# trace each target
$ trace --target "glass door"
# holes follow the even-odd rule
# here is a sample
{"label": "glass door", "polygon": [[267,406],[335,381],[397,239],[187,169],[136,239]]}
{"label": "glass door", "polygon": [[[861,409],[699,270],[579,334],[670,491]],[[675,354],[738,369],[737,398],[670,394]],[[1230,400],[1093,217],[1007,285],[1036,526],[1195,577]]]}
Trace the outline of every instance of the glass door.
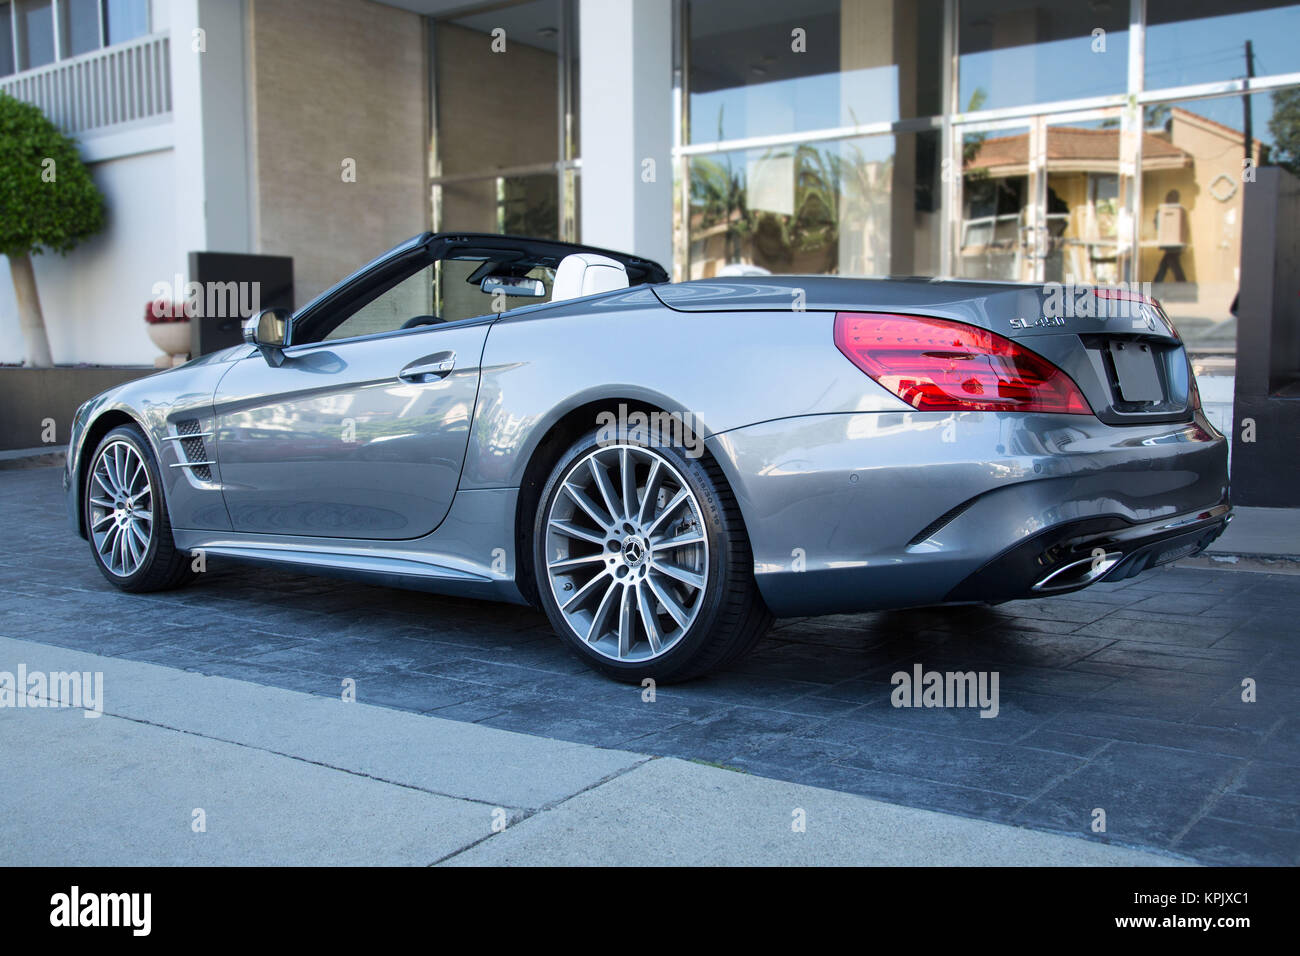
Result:
{"label": "glass door", "polygon": [[1129,280],[1132,243],[1133,164],[1123,159],[1133,145],[1127,142],[1120,109],[1112,109],[961,126],[957,134],[961,145],[960,214],[955,223],[954,272],[959,277],[1039,283],[1112,284]]}
{"label": "glass door", "polygon": [[1036,164],[1039,171],[1039,281],[1091,285],[1111,285],[1129,280],[1132,224],[1129,207],[1132,188],[1131,163],[1124,162],[1126,144],[1120,109],[1039,118],[1042,131],[1037,140],[1041,153]]}
{"label": "glass door", "polygon": [[960,126],[956,132],[961,149],[960,195],[955,205],[953,273],[961,278],[1035,282],[1034,199],[1031,154],[1032,126],[997,123]]}
{"label": "glass door", "polygon": [[429,21],[432,108],[430,161],[432,221],[434,231],[474,231],[577,240],[577,132],[576,91],[578,73],[576,4],[571,0],[531,0]]}

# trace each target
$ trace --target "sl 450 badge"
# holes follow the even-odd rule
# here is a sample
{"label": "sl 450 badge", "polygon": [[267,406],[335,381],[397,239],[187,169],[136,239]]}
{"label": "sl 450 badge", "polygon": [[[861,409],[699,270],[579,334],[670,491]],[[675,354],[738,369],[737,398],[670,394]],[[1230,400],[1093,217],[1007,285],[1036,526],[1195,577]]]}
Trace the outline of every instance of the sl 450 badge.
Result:
{"label": "sl 450 badge", "polygon": [[1066,323],[1064,317],[1042,316],[1032,320],[1019,317],[1010,319],[1010,324],[1013,329],[1025,329],[1037,327],[1043,327],[1064,326]]}

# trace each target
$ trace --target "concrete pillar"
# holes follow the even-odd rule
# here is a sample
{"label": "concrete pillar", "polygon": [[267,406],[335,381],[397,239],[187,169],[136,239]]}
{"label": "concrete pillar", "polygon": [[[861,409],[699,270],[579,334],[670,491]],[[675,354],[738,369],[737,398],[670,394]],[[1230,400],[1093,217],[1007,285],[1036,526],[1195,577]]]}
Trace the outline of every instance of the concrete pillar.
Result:
{"label": "concrete pillar", "polygon": [[246,78],[244,4],[238,0],[173,0],[169,9],[175,169],[176,272],[186,275],[189,251],[251,252],[252,243]]}
{"label": "concrete pillar", "polygon": [[580,0],[579,31],[580,78],[581,242],[656,259],[671,272],[672,246],[672,33],[670,0]]}

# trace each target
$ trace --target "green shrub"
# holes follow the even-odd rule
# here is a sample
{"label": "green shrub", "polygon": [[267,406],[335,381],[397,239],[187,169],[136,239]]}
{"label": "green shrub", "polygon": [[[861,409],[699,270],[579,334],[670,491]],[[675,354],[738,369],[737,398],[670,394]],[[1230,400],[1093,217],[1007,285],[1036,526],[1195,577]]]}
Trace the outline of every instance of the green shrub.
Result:
{"label": "green shrub", "polygon": [[50,250],[64,254],[103,228],[105,202],[80,157],[75,141],[59,131],[37,107],[0,93],[0,253],[13,257]]}

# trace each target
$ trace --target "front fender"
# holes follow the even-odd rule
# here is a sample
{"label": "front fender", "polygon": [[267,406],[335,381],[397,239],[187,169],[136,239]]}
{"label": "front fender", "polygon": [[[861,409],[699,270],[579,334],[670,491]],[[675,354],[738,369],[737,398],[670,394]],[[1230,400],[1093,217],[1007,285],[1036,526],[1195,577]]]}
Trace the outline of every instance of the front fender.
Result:
{"label": "front fender", "polygon": [[82,538],[86,536],[82,515],[81,499],[85,470],[102,436],[118,425],[133,423],[140,427],[159,466],[169,518],[174,527],[230,528],[218,480],[200,484],[184,473],[187,469],[171,467],[181,462],[176,442],[168,439],[175,434],[174,423],[188,419],[211,419],[215,387],[230,367],[229,363],[201,361],[119,385],[98,395],[81,405],[74,416],[63,478],[67,516],[71,526]]}

